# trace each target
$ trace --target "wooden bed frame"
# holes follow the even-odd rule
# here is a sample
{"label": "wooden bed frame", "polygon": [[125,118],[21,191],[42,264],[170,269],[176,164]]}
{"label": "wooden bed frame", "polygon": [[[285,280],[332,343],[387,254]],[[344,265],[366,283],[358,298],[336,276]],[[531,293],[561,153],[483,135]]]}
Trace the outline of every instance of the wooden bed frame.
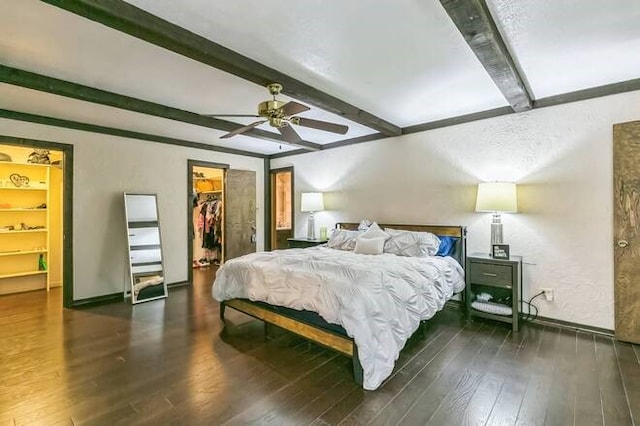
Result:
{"label": "wooden bed frame", "polygon": [[[324,328],[318,325],[303,321],[283,313],[272,310],[246,299],[232,299],[220,303],[220,317],[224,322],[225,307],[230,307],[245,314],[252,316],[263,321],[267,324],[272,324],[298,335],[311,341],[348,356],[352,358],[354,379],[357,384],[362,385],[363,381],[363,371],[358,357],[357,346],[353,339],[336,332]],[[458,238],[453,256],[464,269],[466,262],[466,227],[462,226],[416,225],[392,225],[380,224],[381,228],[389,228],[421,232],[430,232],[439,236],[449,236]],[[358,228],[359,223],[338,223],[335,228],[353,230]],[[426,321],[422,321],[422,328]]]}

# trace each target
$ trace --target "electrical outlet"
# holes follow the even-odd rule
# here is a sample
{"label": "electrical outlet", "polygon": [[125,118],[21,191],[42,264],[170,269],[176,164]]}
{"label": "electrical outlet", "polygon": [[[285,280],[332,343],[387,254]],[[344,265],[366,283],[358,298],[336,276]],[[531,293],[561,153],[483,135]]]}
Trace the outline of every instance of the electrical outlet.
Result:
{"label": "electrical outlet", "polygon": [[540,290],[544,292],[545,299],[550,302],[554,300],[554,290],[551,288],[541,288]]}

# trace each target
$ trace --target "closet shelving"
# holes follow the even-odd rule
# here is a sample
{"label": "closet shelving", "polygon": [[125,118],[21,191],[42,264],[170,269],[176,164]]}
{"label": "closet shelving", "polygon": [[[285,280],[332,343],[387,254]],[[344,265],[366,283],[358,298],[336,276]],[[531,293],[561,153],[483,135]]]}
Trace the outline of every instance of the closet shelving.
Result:
{"label": "closet shelving", "polygon": [[48,230],[43,228],[41,229],[34,229],[20,230],[4,231],[0,231],[0,234],[10,234],[29,233],[33,233],[48,232]]}
{"label": "closet shelving", "polygon": [[[50,216],[48,208],[38,208],[34,206],[50,205],[50,165],[12,162],[0,162],[0,288],[7,279],[42,275],[45,281],[46,290],[50,289],[49,259],[50,237]],[[14,174],[27,177],[29,182],[17,185],[9,178]],[[42,271],[39,260],[41,256],[48,267]],[[19,229],[23,224],[27,227],[38,226],[43,227],[35,229]]]}
{"label": "closet shelving", "polygon": [[7,212],[33,212],[40,211],[45,212],[48,210],[45,208],[39,208],[41,209],[35,208],[0,208],[0,212],[4,211]]}
{"label": "closet shelving", "polygon": [[[205,168],[200,172],[208,176],[193,176],[193,192],[196,196],[198,205],[194,207],[194,213],[198,213],[202,207],[203,203],[207,203],[216,200],[222,202],[224,191],[224,181],[222,172],[216,168],[212,175],[211,169]],[[205,246],[203,239],[202,229],[198,230],[198,220],[194,220],[194,228],[196,235],[193,242],[193,267],[207,266],[213,263],[222,263],[224,258],[222,246],[217,249],[213,249]],[[211,182],[207,186],[206,181]],[[222,224],[219,229],[222,231]],[[219,236],[221,243],[222,245],[222,240]],[[220,213],[222,217],[222,209]]]}

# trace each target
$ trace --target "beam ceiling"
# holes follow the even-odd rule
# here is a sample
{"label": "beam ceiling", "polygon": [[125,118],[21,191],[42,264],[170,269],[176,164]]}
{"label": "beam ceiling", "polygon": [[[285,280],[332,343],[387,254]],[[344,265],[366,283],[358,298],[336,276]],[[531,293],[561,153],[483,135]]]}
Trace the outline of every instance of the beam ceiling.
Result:
{"label": "beam ceiling", "polygon": [[[110,127],[91,124],[27,113],[3,109],[0,109],[0,118],[34,123],[101,134],[148,141],[166,144],[206,150],[260,158],[267,158],[267,155],[260,154],[243,150],[218,146],[175,138],[144,133]],[[297,152],[309,152],[306,150],[297,150]]]}
{"label": "beam ceiling", "polygon": [[532,100],[509,52],[493,20],[484,0],[440,0],[440,2],[488,73],[516,113],[531,109],[533,105]]}
{"label": "beam ceiling", "polygon": [[[0,64],[0,82],[90,102],[183,122],[227,132],[235,131],[245,125],[206,116],[159,104],[62,80],[6,66]],[[280,134],[269,132],[259,129],[254,129],[244,133],[244,135],[266,140],[275,141],[283,144],[294,145],[307,150],[321,150],[322,146],[313,142],[303,141],[295,143],[290,143],[284,140]]]}
{"label": "beam ceiling", "polygon": [[263,86],[276,81],[285,87],[282,93],[326,111],[339,115],[390,136],[401,135],[401,129],[397,126],[300,81],[295,79],[176,25],[155,16],[121,0],[41,0],[44,2],[71,12],[143,40]]}

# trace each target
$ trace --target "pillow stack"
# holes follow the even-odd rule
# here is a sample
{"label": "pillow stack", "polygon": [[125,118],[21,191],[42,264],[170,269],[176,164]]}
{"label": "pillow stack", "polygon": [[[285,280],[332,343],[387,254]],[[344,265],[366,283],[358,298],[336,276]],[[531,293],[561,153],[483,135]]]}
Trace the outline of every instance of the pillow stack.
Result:
{"label": "pillow stack", "polygon": [[358,231],[353,231],[342,229],[335,229],[333,233],[327,243],[328,247],[334,249],[351,251],[355,250],[356,240],[362,233]]}
{"label": "pillow stack", "polygon": [[362,219],[357,231],[353,231],[341,229],[336,229],[328,242],[328,247],[341,250],[353,251],[358,254],[377,255],[385,253],[409,257],[448,256],[454,251],[456,238],[450,237],[440,237],[428,232],[418,232],[386,228],[383,231],[377,223]]}
{"label": "pillow stack", "polygon": [[378,255],[383,253],[385,242],[391,236],[384,231],[374,222],[371,226],[356,239],[354,253],[359,254]]}

